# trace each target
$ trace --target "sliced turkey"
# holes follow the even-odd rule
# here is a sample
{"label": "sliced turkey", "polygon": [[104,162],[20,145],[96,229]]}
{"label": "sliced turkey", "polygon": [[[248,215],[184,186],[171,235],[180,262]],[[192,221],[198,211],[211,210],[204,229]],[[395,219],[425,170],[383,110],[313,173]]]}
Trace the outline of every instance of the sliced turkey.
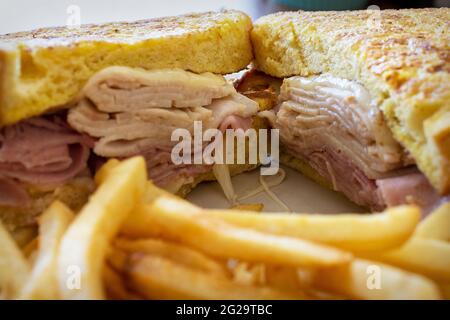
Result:
{"label": "sliced turkey", "polygon": [[112,67],[103,70],[90,79],[82,93],[82,99],[69,111],[68,122],[73,128],[96,139],[93,151],[97,156],[123,158],[141,154],[146,158],[150,177],[162,186],[175,177],[191,177],[209,170],[209,166],[189,165],[174,165],[170,159],[170,152],[177,142],[171,141],[173,131],[180,128],[186,129],[194,135],[194,121],[201,121],[203,131],[212,128],[224,130],[230,127],[246,129],[251,126],[252,116],[256,114],[258,107],[257,103],[236,92],[235,88],[222,77],[208,73],[197,74],[179,69],[167,69],[151,71],[121,67]]}
{"label": "sliced turkey", "polygon": [[233,94],[235,90],[233,86],[222,77],[211,73],[198,74],[178,69],[159,69],[155,70],[133,69],[126,67],[115,66],[104,69],[96,74],[90,79],[85,87],[84,92],[95,104],[98,109],[103,112],[119,112],[156,107],[161,108],[174,108],[199,107],[209,105],[213,100]]}
{"label": "sliced turkey", "polygon": [[[325,74],[313,77],[293,77],[284,80],[281,90],[277,108],[265,114],[272,126],[279,129],[281,142],[289,153],[308,163],[322,176],[332,183],[334,190],[343,192],[347,197],[357,204],[370,207],[374,210],[380,210],[389,205],[411,202],[415,202],[426,208],[436,201],[438,196],[428,183],[423,175],[415,169],[402,169],[414,164],[401,146],[394,139],[375,101],[364,87],[356,82],[338,78]],[[390,188],[394,184],[402,190],[395,190],[402,195],[391,195],[395,191]]]}

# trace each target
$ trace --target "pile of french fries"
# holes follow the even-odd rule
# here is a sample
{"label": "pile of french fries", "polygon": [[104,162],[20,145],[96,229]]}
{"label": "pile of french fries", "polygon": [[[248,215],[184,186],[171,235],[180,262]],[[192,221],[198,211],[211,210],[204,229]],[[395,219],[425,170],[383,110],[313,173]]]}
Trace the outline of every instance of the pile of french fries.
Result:
{"label": "pile of french fries", "polygon": [[38,236],[21,249],[0,223],[0,295],[7,299],[288,299],[437,299],[450,298],[450,203],[445,204],[420,222],[420,210],[414,206],[404,206],[387,209],[384,213],[367,215],[355,214],[324,215],[315,214],[260,213],[255,211],[202,209],[155,186],[147,180],[145,162],[140,156],[120,162],[112,159],[102,167],[95,177],[97,189],[83,209],[76,214],[59,201],[54,203],[40,216]]}

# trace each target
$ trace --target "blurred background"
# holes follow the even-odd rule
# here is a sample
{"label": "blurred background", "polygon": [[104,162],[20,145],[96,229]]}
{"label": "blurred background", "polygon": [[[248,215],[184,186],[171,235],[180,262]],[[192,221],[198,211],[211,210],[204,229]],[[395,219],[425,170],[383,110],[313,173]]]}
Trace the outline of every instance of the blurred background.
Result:
{"label": "blurred background", "polygon": [[134,20],[162,16],[175,15],[192,12],[215,10],[219,10],[223,8],[230,8],[242,10],[254,18],[273,12],[302,9],[307,10],[330,10],[365,9],[370,5],[376,5],[382,9],[389,8],[402,8],[413,7],[450,6],[450,0],[393,0],[379,1],[357,0],[0,0],[0,34],[29,30],[42,27],[66,25],[70,15],[78,8],[81,24],[113,21]]}

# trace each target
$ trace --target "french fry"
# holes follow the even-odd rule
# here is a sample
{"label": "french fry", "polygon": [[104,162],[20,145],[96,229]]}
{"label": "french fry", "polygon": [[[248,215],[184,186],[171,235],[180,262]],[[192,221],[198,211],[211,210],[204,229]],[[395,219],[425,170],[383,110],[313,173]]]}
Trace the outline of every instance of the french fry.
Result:
{"label": "french fry", "polygon": [[107,255],[106,259],[107,261],[113,269],[119,272],[124,272],[128,257],[128,253],[116,247],[111,247]]}
{"label": "french fry", "polygon": [[260,212],[263,210],[264,206],[262,203],[256,203],[252,204],[239,204],[232,207],[229,209],[236,210],[241,210],[245,212],[252,212],[252,213],[256,212]]}
{"label": "french fry", "polygon": [[120,161],[116,159],[109,159],[96,173],[95,177],[94,178],[97,185],[99,185],[104,182],[111,173],[112,170],[120,164]]}
{"label": "french fry", "polygon": [[337,293],[332,293],[315,289],[311,289],[306,291],[306,293],[312,298],[310,299],[319,300],[348,300],[349,298],[343,295],[335,294]]}
{"label": "french fry", "polygon": [[36,237],[37,233],[37,229],[34,225],[29,227],[21,227],[17,229],[12,232],[12,236],[15,241],[19,247],[23,248],[25,246]]}
{"label": "french fry", "polygon": [[450,283],[442,283],[438,285],[440,286],[441,293],[444,299],[449,300],[450,300]]}
{"label": "french fry", "polygon": [[100,169],[95,178],[98,188],[72,223],[73,213],[60,202],[53,203],[40,218],[39,235],[20,250],[13,238],[0,224],[0,297],[27,299],[142,299],[344,299],[437,299],[450,297],[450,258],[449,203],[443,205],[421,223],[419,208],[412,206],[404,206],[388,209],[383,213],[372,215],[347,214],[337,215],[319,215],[271,213],[257,213],[256,208],[243,206],[230,210],[216,210],[202,209],[159,188],[146,180],[145,162],[141,156],[124,161],[110,160]]}
{"label": "french fry", "polygon": [[440,299],[441,297],[438,287],[434,282],[423,276],[405,271],[398,268],[371,261],[360,259],[356,259],[348,265],[325,269],[318,269],[315,274],[314,281],[314,286],[328,292],[332,292],[355,299],[405,300]]}
{"label": "french fry", "polygon": [[60,242],[67,228],[74,217],[73,213],[66,205],[56,200],[41,216],[39,222],[39,240],[38,253],[29,279],[23,289],[20,295],[20,299],[59,299],[57,275],[57,259],[59,251]]}
{"label": "french fry", "polygon": [[39,244],[39,237],[37,237],[33,239],[21,249],[25,257],[28,258],[35,252],[37,251]]}
{"label": "french fry", "polygon": [[281,290],[299,290],[300,288],[305,289],[310,287],[307,284],[306,286],[301,283],[298,274],[298,269],[294,268],[282,266],[266,265],[265,273],[267,285],[278,288]]}
{"label": "french fry", "polygon": [[370,259],[377,260],[414,272],[421,274],[438,281],[450,282],[450,243],[438,240],[415,237],[413,237],[408,241],[402,247],[375,255],[370,255]]}
{"label": "french fry", "polygon": [[59,288],[63,299],[104,299],[105,295],[101,275],[109,243],[119,229],[120,225],[132,211],[135,205],[142,197],[147,179],[146,175],[145,160],[141,157],[136,157],[124,161],[113,168],[102,180],[101,184],[81,211],[68,229],[62,240],[58,264]]}
{"label": "french fry", "polygon": [[236,227],[206,213],[202,210],[186,201],[162,195],[155,199],[151,204],[140,206],[126,221],[122,226],[121,232],[132,237],[158,236],[183,243],[214,257],[226,259],[231,258],[252,262],[264,262],[276,264],[295,266],[329,266],[349,262],[352,257],[350,253],[341,250],[299,239],[266,234],[249,229]]}
{"label": "french fry", "polygon": [[155,239],[130,240],[123,238],[119,238],[115,240],[114,245],[120,249],[131,253],[134,252],[140,252],[159,256],[173,260],[188,267],[202,271],[213,273],[218,275],[227,276],[228,273],[224,266],[224,265],[200,252],[192,249],[186,246],[161,240]]}
{"label": "french fry", "polygon": [[378,251],[398,247],[410,237],[420,219],[420,209],[414,206],[401,206],[388,209],[383,213],[370,215],[352,214],[301,214],[267,213],[261,214],[249,212],[245,213],[229,210],[208,210],[208,214],[212,215],[236,226],[252,229],[273,234],[304,239],[334,246],[352,251]]}
{"label": "french fry", "polygon": [[242,285],[223,277],[193,269],[187,267],[165,258],[154,256],[140,255],[132,256],[131,263],[127,276],[130,280],[130,286],[146,298],[153,299],[214,299],[218,300],[239,299],[248,300],[246,299],[258,300],[271,299],[305,299],[308,297],[301,292],[282,292],[269,287]]}
{"label": "french fry", "polygon": [[126,287],[124,282],[119,273],[112,268],[108,264],[104,264],[103,277],[105,285],[106,294],[108,299],[119,300],[137,300],[141,298],[137,295],[130,292]]}
{"label": "french fry", "polygon": [[153,202],[158,198],[162,196],[166,198],[170,198],[182,201],[186,201],[184,200],[183,200],[177,196],[163,189],[157,187],[150,181],[148,181],[146,187],[145,192],[143,198],[143,203],[147,203],[149,204]]}
{"label": "french fry", "polygon": [[241,284],[248,285],[266,285],[266,280],[265,271],[266,265],[261,263],[253,264],[246,262],[242,262],[234,261],[233,266],[230,266],[229,260],[228,265],[231,272],[231,276],[234,281]]}
{"label": "french fry", "polygon": [[333,293],[323,291],[313,288],[314,278],[316,276],[315,269],[297,268],[263,264],[250,265],[247,263],[240,263],[232,270],[233,274],[233,279],[238,282],[243,284],[260,285],[268,286],[279,290],[283,292],[295,292],[300,290],[305,293],[308,297],[313,299],[340,300],[345,298],[344,296]]}
{"label": "french fry", "polygon": [[29,277],[30,268],[26,259],[20,249],[15,242],[11,235],[6,229],[0,220],[0,297],[9,299],[12,298],[16,298],[25,284]]}
{"label": "french fry", "polygon": [[414,234],[415,236],[420,237],[440,240],[450,242],[450,202],[446,202],[437,209],[431,213],[419,224]]}

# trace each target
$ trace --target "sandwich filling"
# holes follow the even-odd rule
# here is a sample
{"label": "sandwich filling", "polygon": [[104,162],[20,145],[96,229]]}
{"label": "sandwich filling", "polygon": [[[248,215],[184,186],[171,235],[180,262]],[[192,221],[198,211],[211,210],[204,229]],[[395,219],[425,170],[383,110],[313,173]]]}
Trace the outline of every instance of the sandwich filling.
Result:
{"label": "sandwich filling", "polygon": [[252,118],[259,108],[256,102],[238,93],[234,87],[221,76],[209,73],[197,74],[179,69],[165,69],[149,71],[124,67],[110,67],[101,71],[91,78],[83,90],[81,97],[75,106],[71,108],[68,114],[68,123],[78,131],[86,134],[96,140],[93,149],[94,154],[103,158],[125,158],[142,154],[146,160],[150,178],[159,186],[166,187],[174,183],[178,186],[192,182],[197,175],[211,170],[211,165],[201,164],[174,164],[171,159],[171,150],[179,142],[170,140],[175,129],[186,129],[194,136],[194,121],[201,121],[203,131],[211,128],[223,130],[228,128],[245,130],[252,126]]}
{"label": "sandwich filling", "polygon": [[51,190],[66,183],[85,169],[89,155],[89,149],[92,145],[92,140],[88,137],[77,132],[68,127],[61,117],[56,116],[52,117],[42,117],[32,118],[14,125],[3,128],[0,132],[0,206],[24,207],[30,204],[30,199],[27,189],[33,188],[42,191]]}
{"label": "sandwich filling", "polygon": [[388,206],[411,202],[416,203],[427,209],[440,199],[423,174],[414,166],[414,162],[401,145],[395,141],[375,101],[367,90],[357,82],[333,77],[327,74],[322,75],[307,78],[298,76],[285,79],[281,88],[278,107],[269,112],[265,112],[272,126],[280,130],[280,139],[287,152],[307,163],[331,184],[335,190],[344,193],[349,199],[358,204],[369,207],[373,210],[380,210]]}

